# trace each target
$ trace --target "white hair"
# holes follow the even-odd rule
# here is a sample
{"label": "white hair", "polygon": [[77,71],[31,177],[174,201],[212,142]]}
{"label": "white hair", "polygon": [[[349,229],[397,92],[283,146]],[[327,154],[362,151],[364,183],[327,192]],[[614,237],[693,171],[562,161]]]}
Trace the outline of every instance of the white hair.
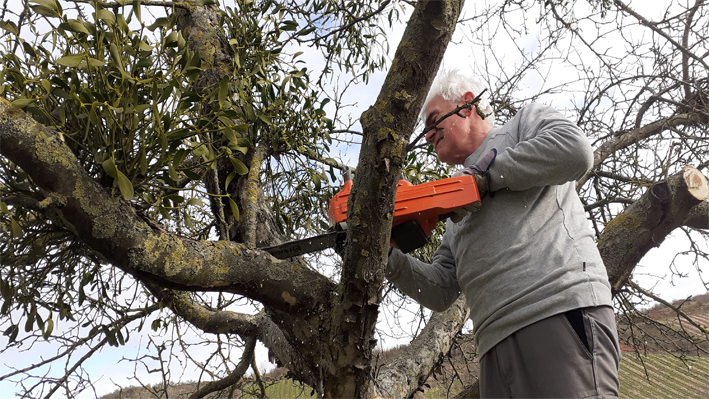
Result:
{"label": "white hair", "polygon": [[[467,75],[456,69],[449,70],[441,70],[434,81],[423,106],[420,117],[425,120],[425,111],[430,101],[434,96],[439,95],[445,100],[459,103],[467,92],[471,92],[477,97],[485,88],[482,84],[471,76]],[[485,119],[489,121],[493,127],[495,118],[493,109],[490,103],[490,99],[489,92],[487,91],[480,96],[480,100],[476,108],[486,115]]]}

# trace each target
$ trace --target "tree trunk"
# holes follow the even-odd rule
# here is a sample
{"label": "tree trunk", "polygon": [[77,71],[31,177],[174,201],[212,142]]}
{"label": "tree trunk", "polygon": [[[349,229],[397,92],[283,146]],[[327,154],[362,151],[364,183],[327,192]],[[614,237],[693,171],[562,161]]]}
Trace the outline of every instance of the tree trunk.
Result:
{"label": "tree trunk", "polygon": [[363,139],[357,169],[348,203],[348,222],[349,230],[343,262],[340,287],[332,312],[332,343],[329,347],[328,360],[337,371],[324,380],[324,396],[329,397],[366,397],[372,374],[372,351],[377,341],[373,338],[381,297],[393,212],[394,197],[400,172],[406,158],[406,147],[424,101],[455,27],[463,2],[459,0],[435,1],[424,0],[417,3],[398,48],[392,65],[375,104],[362,115]]}

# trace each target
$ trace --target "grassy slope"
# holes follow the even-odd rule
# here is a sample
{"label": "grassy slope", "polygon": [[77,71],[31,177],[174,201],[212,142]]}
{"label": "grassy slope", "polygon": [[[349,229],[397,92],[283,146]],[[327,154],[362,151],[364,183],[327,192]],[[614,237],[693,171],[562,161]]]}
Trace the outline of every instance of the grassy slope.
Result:
{"label": "grassy slope", "polygon": [[621,361],[620,374],[620,391],[621,397],[626,398],[648,399],[655,398],[709,398],[709,357],[687,357],[684,362],[673,356],[665,354],[652,354],[639,357],[632,353],[626,353]]}

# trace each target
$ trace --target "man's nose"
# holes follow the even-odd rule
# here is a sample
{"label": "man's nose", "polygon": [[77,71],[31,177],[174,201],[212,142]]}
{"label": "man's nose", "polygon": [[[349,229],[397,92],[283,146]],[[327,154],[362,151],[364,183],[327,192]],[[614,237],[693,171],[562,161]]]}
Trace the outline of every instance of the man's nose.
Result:
{"label": "man's nose", "polygon": [[437,131],[437,128],[434,127],[434,128],[428,131],[425,136],[426,141],[430,143],[433,143],[434,137]]}

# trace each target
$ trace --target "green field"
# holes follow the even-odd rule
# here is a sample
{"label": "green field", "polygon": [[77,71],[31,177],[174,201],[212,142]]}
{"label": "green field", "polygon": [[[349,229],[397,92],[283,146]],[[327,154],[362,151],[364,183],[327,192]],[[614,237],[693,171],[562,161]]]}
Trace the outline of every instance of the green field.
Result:
{"label": "green field", "polygon": [[638,358],[635,354],[625,353],[621,362],[620,373],[620,397],[625,398],[650,399],[655,398],[709,398],[709,357],[686,357],[684,362],[674,356],[663,354],[652,354]]}
{"label": "green field", "polygon": [[[631,353],[624,353],[620,368],[620,397],[631,399],[666,399],[675,398],[690,399],[709,398],[709,357],[687,357],[684,362],[674,356],[663,354],[652,354],[640,357]],[[295,383],[290,380],[282,380],[266,388],[267,397],[274,399],[309,398],[311,389]],[[449,390],[441,384],[423,394],[427,399],[446,398],[446,390],[454,394],[459,392],[462,387],[458,382]],[[243,398],[256,399],[257,395],[250,395],[245,393]]]}
{"label": "green field", "polygon": [[[312,389],[299,383],[294,382],[289,379],[282,379],[276,382],[270,382],[266,388],[266,397],[270,399],[283,399],[306,398],[315,398],[314,394],[311,396]],[[244,389],[242,399],[259,399],[260,389],[254,384]]]}

